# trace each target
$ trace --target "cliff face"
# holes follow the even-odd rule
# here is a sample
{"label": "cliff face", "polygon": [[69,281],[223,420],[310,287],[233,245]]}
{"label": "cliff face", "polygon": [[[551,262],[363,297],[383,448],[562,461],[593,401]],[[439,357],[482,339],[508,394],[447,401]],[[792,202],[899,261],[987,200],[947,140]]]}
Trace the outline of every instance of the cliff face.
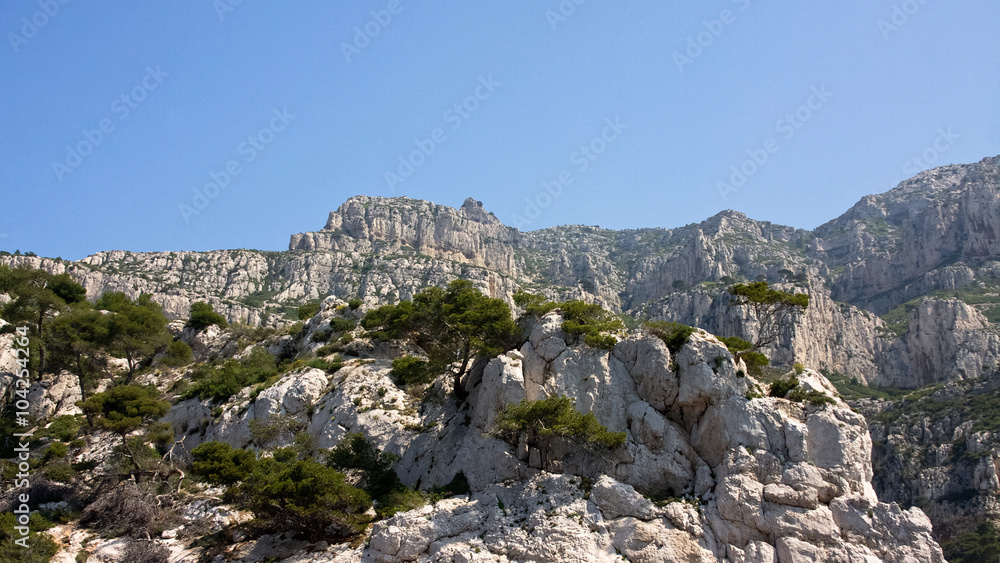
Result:
{"label": "cliff face", "polygon": [[870,382],[907,387],[978,376],[1000,356],[1000,345],[993,321],[1000,317],[1000,156],[969,165],[946,166],[920,174],[885,194],[866,197],[842,216],[812,232],[756,221],[736,212],[725,211],[701,223],[673,229],[610,230],[585,226],[564,226],[523,233],[506,226],[471,198],[458,209],[407,198],[353,197],[332,213],[321,231],[292,235],[287,252],[241,250],[161,253],[102,252],[75,263],[23,256],[0,256],[0,262],[72,273],[94,297],[106,291],[153,294],[172,318],[184,318],[192,301],[205,299],[232,321],[274,325],[286,322],[281,315],[303,301],[333,295],[362,298],[369,304],[406,299],[427,285],[442,285],[457,277],[469,279],[486,294],[509,300],[518,288],[562,299],[576,298],[599,303],[612,310],[695,325],[720,334],[750,336],[756,327],[730,306],[723,287],[737,279],[765,279],[789,291],[809,291],[813,305],[767,354],[782,366],[797,360]]}
{"label": "cliff face", "polygon": [[993,157],[975,164],[946,166],[923,172],[884,194],[865,197],[841,217],[818,228],[816,256],[833,267],[842,267],[843,271],[835,278],[833,296],[837,299],[882,312],[932,289],[953,289],[968,282],[967,271],[938,271],[958,263],[973,265],[995,260],[1000,252],[1000,157]]}
{"label": "cliff face", "polygon": [[937,538],[952,538],[965,531],[973,530],[980,522],[1000,520],[1000,458],[1000,424],[995,414],[1000,392],[997,376],[995,372],[983,380],[954,382],[927,388],[898,401],[856,401],[854,406],[868,418],[873,445],[874,486],[882,500],[920,507],[932,518]]}
{"label": "cliff face", "polygon": [[[176,403],[166,418],[189,449],[206,440],[220,440],[237,447],[253,447],[253,424],[281,415],[307,430],[318,449],[336,445],[349,432],[361,432],[381,449],[400,456],[395,467],[404,483],[424,488],[448,484],[460,471],[467,478],[471,492],[376,522],[363,546],[302,546],[314,561],[445,561],[476,553],[475,561],[706,561],[831,561],[944,562],[941,550],[931,536],[931,523],[921,510],[881,502],[872,488],[871,442],[866,421],[837,398],[828,380],[810,369],[799,375],[802,387],[829,399],[829,404],[816,405],[753,395],[765,390],[712,334],[697,332],[674,354],[656,337],[633,332],[608,351],[589,347],[562,331],[559,312],[551,312],[528,327],[529,338],[519,349],[479,361],[461,383],[469,399],[463,403],[451,400],[451,374],[439,376],[420,400],[397,387],[390,376],[392,354],[361,345],[362,360],[350,360],[332,375],[311,367],[292,371],[251,399],[249,388],[221,404],[193,399]],[[560,436],[521,437],[516,446],[489,436],[500,412],[513,402],[567,396],[581,412],[592,412],[600,424],[627,437],[622,446],[592,448]],[[332,297],[290,344],[296,352],[314,349],[310,336],[343,311]],[[260,539],[256,545],[233,545],[230,552],[279,559],[292,556]],[[178,541],[165,541],[175,552],[197,557],[198,551]],[[172,378],[160,378],[155,383],[168,388]]]}

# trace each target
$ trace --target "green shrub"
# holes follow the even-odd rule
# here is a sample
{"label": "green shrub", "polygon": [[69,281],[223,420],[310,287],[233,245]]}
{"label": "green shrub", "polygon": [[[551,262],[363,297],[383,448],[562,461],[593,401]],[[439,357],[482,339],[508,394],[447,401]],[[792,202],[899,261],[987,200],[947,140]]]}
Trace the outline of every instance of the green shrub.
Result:
{"label": "green shrub", "polygon": [[514,294],[514,301],[516,305],[525,309],[526,314],[539,317],[555,309],[560,309],[563,317],[562,329],[573,336],[583,336],[584,341],[588,346],[611,350],[618,341],[614,336],[605,333],[625,330],[626,326],[621,317],[604,310],[600,305],[590,304],[577,300],[562,302],[545,301],[542,296],[528,293],[522,290]]}
{"label": "green shrub", "polygon": [[228,324],[225,318],[220,314],[216,313],[211,305],[207,302],[199,301],[191,304],[189,318],[187,325],[197,330],[201,330],[213,325],[217,325],[221,328],[226,328]]}
{"label": "green shrub", "polygon": [[309,361],[306,365],[315,368],[323,370],[331,374],[340,369],[343,365],[343,360],[340,355],[336,355],[333,359],[327,360],[320,358],[315,358]]}
{"label": "green shrub", "polygon": [[[458,383],[474,357],[497,355],[517,345],[521,331],[512,319],[509,306],[503,300],[486,297],[467,280],[454,280],[445,288],[429,287],[414,295],[412,301],[403,301],[396,305],[389,305],[368,311],[361,323],[373,338],[385,340],[406,337],[426,353],[435,371],[457,361],[462,365],[453,376]],[[460,385],[456,385],[456,394],[461,395]]]}
{"label": "green shrub", "polygon": [[239,361],[233,359],[227,360],[222,366],[204,365],[196,371],[194,376],[196,383],[182,394],[183,398],[197,397],[202,400],[210,398],[216,401],[223,401],[234,395],[245,387],[266,381],[270,377],[278,374],[275,358],[263,348],[258,347],[253,349],[249,356]]}
{"label": "green shrub", "polygon": [[202,443],[192,451],[192,473],[204,481],[218,485],[231,485],[242,481],[253,469],[256,463],[256,458],[253,453],[245,450],[232,448],[229,444],[215,441]]}
{"label": "green shrub", "polygon": [[525,313],[529,315],[542,316],[558,307],[558,303],[550,301],[546,301],[542,296],[520,290],[513,295],[514,303],[518,306],[525,309]]}
{"label": "green shrub", "polygon": [[36,436],[48,436],[66,442],[74,440],[77,436],[82,425],[80,421],[76,416],[68,415],[62,415],[57,417],[42,431],[36,434]]}
{"label": "green shrub", "polygon": [[827,395],[818,391],[813,390],[807,391],[799,387],[797,387],[788,392],[786,399],[796,402],[807,402],[815,406],[820,406],[826,404],[836,404],[835,400]]}
{"label": "green shrub", "polygon": [[951,563],[965,563],[994,562],[1000,559],[1000,535],[992,522],[984,520],[979,523],[976,529],[962,534],[949,541],[945,541],[941,545],[946,559]]}
{"label": "green shrub", "polygon": [[359,298],[353,298],[347,301],[348,305],[351,310],[356,310],[363,305],[363,300]]}
{"label": "green shrub", "polygon": [[348,537],[361,533],[370,519],[364,514],[371,506],[371,500],[366,492],[348,484],[343,474],[310,459],[299,459],[299,453],[293,448],[283,448],[275,451],[273,457],[259,459],[239,484],[230,486],[227,494],[238,507],[253,512],[260,527],[274,532],[293,531],[313,540]]}
{"label": "green shrub", "polygon": [[798,362],[795,362],[793,366],[794,372],[795,370],[796,375],[801,375],[805,370],[804,365]]}
{"label": "green shrub", "polygon": [[610,350],[614,348],[618,341],[615,336],[608,334],[594,333],[596,334],[587,334],[584,340],[585,344],[592,347],[601,349]]}
{"label": "green shrub", "polygon": [[320,347],[316,351],[316,355],[320,357],[327,356],[336,352],[339,350],[339,346],[337,345],[328,344]]}
{"label": "green shrub", "polygon": [[645,324],[646,329],[652,334],[658,337],[665,343],[672,354],[677,354],[684,345],[689,341],[690,337],[697,329],[680,323],[663,321],[647,321]]}
{"label": "green shrub", "polygon": [[51,481],[61,483],[71,483],[75,477],[76,473],[69,462],[63,461],[59,461],[45,466],[42,473],[45,478]]}
{"label": "green shrub", "polygon": [[166,354],[161,360],[163,364],[172,367],[181,367],[192,362],[193,352],[189,345],[180,340],[173,340],[167,347]]}
{"label": "green shrub", "polygon": [[58,552],[59,548],[48,534],[39,533],[52,527],[52,523],[36,512],[30,514],[28,523],[29,533],[26,541],[27,547],[14,542],[23,537],[14,528],[19,525],[16,516],[11,512],[0,514],[0,561],[28,563],[48,563],[53,556]]}
{"label": "green shrub", "polygon": [[68,455],[68,445],[62,442],[57,441],[51,443],[45,448],[42,459],[42,463],[48,463],[54,460],[64,458]]}
{"label": "green shrub", "polygon": [[310,319],[320,312],[321,305],[321,301],[310,301],[298,307],[297,312],[297,316],[298,320],[303,321]]}
{"label": "green shrub", "polygon": [[362,488],[374,498],[379,499],[397,489],[400,484],[397,474],[392,468],[392,464],[399,460],[398,456],[384,452],[380,452],[360,433],[350,433],[345,435],[341,442],[328,453],[326,460],[328,466],[342,471],[353,470],[360,471],[362,478]]}
{"label": "green shrub", "polygon": [[618,317],[603,309],[600,305],[590,304],[577,300],[571,300],[559,304],[558,307],[561,311],[564,319],[562,326],[563,330],[574,335],[598,335],[598,333],[624,330],[624,324]]}
{"label": "green shrub", "polygon": [[399,512],[404,512],[416,509],[427,504],[430,499],[426,493],[403,486],[399,485],[376,500],[376,511],[379,517],[384,518],[388,518]]}
{"label": "green shrub", "polygon": [[391,375],[400,383],[404,385],[413,385],[430,383],[435,377],[427,361],[414,356],[404,356],[393,360]]}
{"label": "green shrub", "polygon": [[311,341],[317,343],[324,342],[322,343],[328,342],[334,331],[330,329],[322,329],[314,332],[310,338]]}
{"label": "green shrub", "polygon": [[346,332],[355,329],[357,325],[357,321],[353,319],[335,317],[330,319],[329,323],[333,332],[338,333]]}
{"label": "green shrub", "polygon": [[735,354],[741,351],[748,350],[752,345],[752,343],[743,339],[738,337],[725,336],[718,339],[726,345],[731,354]]}
{"label": "green shrub", "polygon": [[538,401],[524,401],[506,406],[498,415],[489,434],[516,446],[521,435],[526,434],[529,442],[533,442],[539,438],[550,436],[563,436],[590,445],[600,445],[614,448],[624,443],[626,439],[626,432],[609,432],[606,427],[600,424],[592,412],[585,414],[576,411],[571,400],[563,396],[556,396]]}
{"label": "green shrub", "polygon": [[799,385],[799,380],[794,376],[787,380],[777,379],[771,383],[769,394],[771,397],[784,398],[787,393]]}
{"label": "green shrub", "polygon": [[769,360],[763,353],[757,352],[752,352],[743,354],[743,359],[748,368],[755,374],[760,373],[760,368],[769,365]]}

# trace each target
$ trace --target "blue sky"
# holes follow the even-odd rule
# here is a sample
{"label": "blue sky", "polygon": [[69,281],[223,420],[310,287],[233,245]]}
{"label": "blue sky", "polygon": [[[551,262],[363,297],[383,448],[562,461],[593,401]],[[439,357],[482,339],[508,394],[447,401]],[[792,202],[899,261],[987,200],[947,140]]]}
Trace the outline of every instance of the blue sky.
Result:
{"label": "blue sky", "polygon": [[685,3],[548,0],[529,2],[444,1],[268,2],[257,0],[106,2],[27,0],[0,3],[0,179],[5,212],[0,216],[0,248],[77,259],[101,250],[285,249],[290,234],[322,228],[328,212],[354,194],[406,196],[458,207],[470,195],[508,224],[528,230],[561,224],[585,224],[613,228],[682,226],[730,208],[759,219],[810,229],[837,216],[866,194],[886,191],[917,170],[1000,155],[1000,3],[989,1],[852,0],[834,3],[740,0]]}

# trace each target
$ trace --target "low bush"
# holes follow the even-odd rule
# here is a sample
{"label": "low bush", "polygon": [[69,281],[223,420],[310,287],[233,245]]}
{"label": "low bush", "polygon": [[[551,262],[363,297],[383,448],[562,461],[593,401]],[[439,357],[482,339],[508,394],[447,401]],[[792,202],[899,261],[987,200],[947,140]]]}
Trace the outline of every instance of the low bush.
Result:
{"label": "low bush", "polygon": [[696,330],[694,327],[688,326],[680,323],[663,321],[647,321],[644,326],[650,333],[658,337],[665,343],[672,354],[677,354],[684,345],[689,341],[690,337]]}
{"label": "low bush", "polygon": [[31,513],[28,521],[29,533],[26,541],[27,547],[14,542],[24,537],[15,530],[15,526],[19,526],[16,516],[13,512],[0,513],[0,561],[28,563],[48,563],[53,556],[58,552],[59,548],[50,536],[41,532],[50,528],[54,525],[36,512]]}
{"label": "low bush", "polygon": [[404,356],[393,360],[391,374],[397,382],[403,385],[412,385],[427,384],[434,380],[434,374],[430,367],[428,362],[417,357],[413,356]]}
{"label": "low bush", "polygon": [[618,342],[615,337],[606,333],[626,330],[625,326],[621,319],[596,304],[589,304],[576,300],[572,300],[558,304],[558,308],[562,311],[563,317],[562,329],[571,335],[584,335],[584,340],[587,345],[610,350]]}
{"label": "low bush", "polygon": [[621,317],[615,315],[603,309],[600,305],[590,304],[577,300],[561,302],[546,301],[542,296],[520,291],[514,294],[515,304],[525,309],[525,314],[539,317],[555,309],[559,309],[563,317],[562,329],[571,335],[583,337],[584,341],[588,346],[611,350],[617,342],[617,338],[607,333],[625,330],[626,326]]}
{"label": "low bush", "polygon": [[357,470],[361,476],[361,487],[367,491],[371,496],[377,499],[393,491],[401,483],[391,465],[398,460],[397,456],[384,452],[380,452],[360,433],[348,433],[338,445],[329,451],[326,460],[328,466],[341,471]]}
{"label": "low bush", "polygon": [[323,370],[330,374],[331,374],[339,370],[343,365],[343,358],[339,355],[335,355],[332,359],[328,360],[321,358],[315,358],[306,363],[307,366]]}
{"label": "low bush", "polygon": [[815,406],[819,406],[827,404],[836,404],[836,400],[825,394],[814,390],[806,391],[799,387],[797,387],[788,392],[786,398],[795,402],[807,402]]}
{"label": "low bush", "polygon": [[498,415],[489,434],[516,446],[521,435],[526,435],[529,443],[548,436],[562,436],[589,445],[600,445],[608,447],[617,447],[626,441],[626,432],[609,432],[607,428],[600,424],[592,412],[585,414],[578,412],[569,398],[561,395],[538,401],[524,401],[506,406]]}
{"label": "low bush", "polygon": [[357,327],[357,321],[353,319],[334,317],[329,322],[331,330],[335,333],[341,333],[353,330]]}
{"label": "low bush", "polygon": [[250,355],[242,360],[230,359],[220,366],[206,365],[198,369],[194,374],[195,384],[183,393],[182,398],[197,397],[202,400],[210,398],[216,401],[223,401],[234,395],[245,387],[266,381],[270,377],[277,375],[278,371],[275,358],[264,349],[259,347],[253,349]]}
{"label": "low bush", "polygon": [[354,536],[362,531],[370,519],[364,514],[371,506],[371,500],[366,492],[347,483],[344,474],[309,459],[298,459],[298,453],[292,448],[283,448],[276,451],[273,457],[259,459],[250,473],[241,483],[229,488],[237,506],[252,511],[265,531],[295,531],[313,540]]}
{"label": "low bush", "polygon": [[203,480],[216,485],[233,485],[245,479],[254,468],[256,461],[255,455],[250,451],[232,448],[229,444],[215,441],[202,443],[191,452],[193,461],[192,468],[192,473]]}
{"label": "low bush", "polygon": [[302,321],[310,319],[314,316],[319,313],[321,306],[321,301],[310,301],[298,307],[297,312],[297,316],[298,320]]}
{"label": "low bush", "polygon": [[779,379],[772,381],[769,392],[770,397],[785,398],[788,392],[798,386],[800,382],[796,377],[793,376],[787,380]]}
{"label": "low bush", "polygon": [[253,444],[261,448],[268,448],[276,444],[289,442],[299,432],[304,430],[303,425],[290,416],[277,414],[273,414],[263,420],[255,418],[249,422],[249,430]]}
{"label": "low bush", "polygon": [[189,345],[180,340],[173,340],[167,347],[166,353],[160,361],[165,365],[169,367],[181,367],[192,362],[193,352]]}
{"label": "low bush", "polygon": [[314,540],[349,537],[361,532],[370,519],[364,514],[371,506],[371,500],[366,492],[347,483],[344,474],[310,459],[302,459],[302,452],[293,447],[281,448],[275,451],[272,457],[257,459],[253,452],[232,448],[228,445],[217,442],[208,442],[197,447],[192,453],[193,458],[192,473],[210,483],[227,485],[226,497],[238,507],[252,512],[260,529],[266,532],[294,531]]}
{"label": "low bush", "polygon": [[77,437],[82,426],[80,419],[76,416],[70,415],[62,415],[57,417],[44,429],[36,434],[36,436],[45,436],[57,439],[64,442],[69,442],[73,440]]}
{"label": "low bush", "polygon": [[201,330],[213,325],[217,325],[221,328],[226,328],[228,324],[225,318],[220,314],[214,311],[213,307],[207,302],[200,301],[192,303],[190,309],[190,316],[187,325],[197,330]]}
{"label": "low bush", "polygon": [[322,329],[314,332],[310,338],[311,341],[317,343],[324,343],[328,342],[334,331],[330,329]]}

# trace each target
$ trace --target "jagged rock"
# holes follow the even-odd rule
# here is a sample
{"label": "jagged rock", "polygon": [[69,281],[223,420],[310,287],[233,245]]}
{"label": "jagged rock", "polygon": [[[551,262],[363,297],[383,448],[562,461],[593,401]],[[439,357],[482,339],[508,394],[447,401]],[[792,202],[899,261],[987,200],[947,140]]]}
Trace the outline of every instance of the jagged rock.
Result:
{"label": "jagged rock", "polygon": [[41,418],[52,418],[62,415],[71,415],[83,413],[75,402],[82,400],[78,377],[66,371],[61,371],[50,379],[34,382],[28,390],[29,411],[35,416]]}
{"label": "jagged rock", "polygon": [[[389,359],[352,359],[333,375],[309,367],[289,372],[251,401],[247,388],[220,405],[191,399],[176,404],[167,416],[189,451],[203,441],[217,439],[238,447],[251,446],[250,421],[281,415],[298,421],[321,448],[332,447],[349,432],[362,432],[377,448],[400,456],[396,466],[403,483],[425,487],[447,484],[462,471],[472,493],[442,501],[375,523],[367,547],[315,546],[276,537],[238,541],[227,553],[233,561],[275,556],[290,561],[496,561],[551,560],[614,561],[623,556],[635,561],[798,561],[807,556],[819,560],[942,561],[940,549],[932,539],[930,522],[920,510],[879,502],[871,486],[870,442],[865,419],[842,403],[810,405],[772,397],[747,399],[746,392],[758,382],[741,372],[724,346],[709,334],[695,333],[674,356],[653,337],[631,336],[610,351],[593,348],[560,334],[561,316],[557,310],[538,320],[522,350],[475,362],[462,382],[469,394],[464,404],[450,396],[453,374],[443,372],[425,391],[422,403],[394,384]],[[615,448],[587,448],[566,437],[551,437],[513,446],[488,436],[499,410],[532,395],[538,398],[563,394],[611,430],[626,432],[626,444]],[[246,516],[203,500],[190,506],[186,518],[232,523]],[[828,395],[833,389],[823,375],[808,369],[799,376],[806,388]],[[534,345],[558,338],[564,347],[546,360]],[[176,554],[186,549],[178,536],[164,540]],[[658,505],[642,495],[686,497]],[[973,448],[980,448],[981,434],[967,433]],[[980,482],[992,482],[985,464]]]}

